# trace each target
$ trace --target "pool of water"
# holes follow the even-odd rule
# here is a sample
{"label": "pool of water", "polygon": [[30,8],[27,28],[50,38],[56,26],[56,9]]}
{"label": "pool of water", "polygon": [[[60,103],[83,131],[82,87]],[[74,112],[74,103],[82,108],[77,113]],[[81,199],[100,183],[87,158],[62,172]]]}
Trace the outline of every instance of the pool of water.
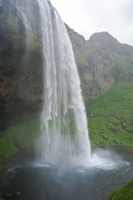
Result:
{"label": "pool of water", "polygon": [[62,163],[55,165],[46,163],[42,164],[35,162],[34,163],[34,159],[28,156],[20,157],[13,162],[12,163],[9,169],[11,176],[11,180],[7,183],[2,186],[1,187],[2,192],[16,191],[20,193],[16,199],[21,200],[107,200],[109,197],[112,191],[118,187],[124,186],[127,183],[133,178],[133,155],[128,151],[122,148],[98,149],[93,150],[91,163],[87,164],[83,166],[78,165],[78,166],[69,167]]}

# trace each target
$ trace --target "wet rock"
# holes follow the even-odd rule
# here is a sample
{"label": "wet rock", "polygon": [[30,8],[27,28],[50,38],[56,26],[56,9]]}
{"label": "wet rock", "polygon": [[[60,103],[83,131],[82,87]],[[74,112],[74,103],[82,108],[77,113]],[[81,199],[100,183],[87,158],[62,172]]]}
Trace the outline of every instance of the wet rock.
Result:
{"label": "wet rock", "polygon": [[0,200],[6,200],[4,198],[0,197]]}
{"label": "wet rock", "polygon": [[2,170],[2,165],[0,163],[0,173]]}
{"label": "wet rock", "polygon": [[[8,0],[4,1],[0,0],[0,18],[0,119],[0,131],[2,131],[18,123],[32,118],[40,112],[42,104],[41,104],[43,96],[43,78],[42,67],[41,48],[39,42],[40,35],[39,22],[36,20],[39,20],[38,11],[36,0],[29,2],[29,9],[25,7],[25,0],[16,2],[15,0],[12,1]],[[34,25],[35,31],[31,30],[28,33],[29,38],[27,38],[27,31],[29,31],[25,25],[25,21],[19,9],[21,6],[28,16],[31,15],[31,19],[30,23]],[[36,15],[31,14],[36,10]],[[28,12],[30,8],[30,15]]]}
{"label": "wet rock", "polygon": [[7,192],[4,196],[4,198],[10,198],[14,195],[10,192]]}
{"label": "wet rock", "polygon": [[14,193],[15,196],[20,196],[20,192],[16,191]]}

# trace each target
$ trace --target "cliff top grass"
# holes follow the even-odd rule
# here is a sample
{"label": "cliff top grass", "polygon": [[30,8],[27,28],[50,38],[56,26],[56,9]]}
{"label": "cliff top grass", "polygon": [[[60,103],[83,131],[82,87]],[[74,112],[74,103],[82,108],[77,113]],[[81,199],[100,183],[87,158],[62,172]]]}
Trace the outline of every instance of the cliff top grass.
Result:
{"label": "cliff top grass", "polygon": [[[133,83],[129,82],[120,82],[107,92],[99,98],[94,100],[89,101],[89,106],[88,104],[87,109],[88,125],[89,129],[91,142],[92,146],[96,146],[115,145],[124,146],[133,148]],[[125,127],[124,125],[125,122]]]}

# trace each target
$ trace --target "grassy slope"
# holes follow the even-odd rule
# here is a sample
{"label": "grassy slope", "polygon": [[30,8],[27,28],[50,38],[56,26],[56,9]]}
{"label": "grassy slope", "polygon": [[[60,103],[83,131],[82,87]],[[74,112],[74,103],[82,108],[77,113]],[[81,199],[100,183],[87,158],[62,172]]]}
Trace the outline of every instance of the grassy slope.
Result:
{"label": "grassy slope", "polygon": [[0,162],[1,164],[4,160],[9,158],[15,154],[19,153],[20,151],[20,150],[33,147],[37,138],[37,136],[40,132],[40,130],[39,119],[35,119],[28,121],[21,124],[17,126],[9,128],[8,130],[1,132],[0,133]]}
{"label": "grassy slope", "polygon": [[[129,82],[122,82],[120,83],[119,83],[114,87],[99,98],[95,100],[90,101],[88,106],[87,107],[88,125],[90,134],[90,138],[92,146],[96,146],[115,145],[119,145],[128,147],[133,148],[133,83]],[[133,198],[133,180],[131,180],[126,186],[119,188],[112,192],[111,196],[110,196],[109,200],[132,200]],[[123,125],[121,125],[125,122],[126,125],[124,129]],[[123,123],[120,122],[121,119]]]}
{"label": "grassy slope", "polygon": [[110,200],[133,200],[133,180],[131,180],[128,184],[123,187],[117,189],[113,191],[109,199]]}
{"label": "grassy slope", "polygon": [[[118,145],[129,147],[133,148],[133,83],[129,82],[121,82],[107,92],[99,98],[95,100],[89,101],[87,108],[88,125],[90,134],[90,138],[92,146]],[[124,129],[123,124],[124,122],[126,125]],[[121,119],[123,123],[119,122]],[[92,118],[91,116],[92,113]]]}

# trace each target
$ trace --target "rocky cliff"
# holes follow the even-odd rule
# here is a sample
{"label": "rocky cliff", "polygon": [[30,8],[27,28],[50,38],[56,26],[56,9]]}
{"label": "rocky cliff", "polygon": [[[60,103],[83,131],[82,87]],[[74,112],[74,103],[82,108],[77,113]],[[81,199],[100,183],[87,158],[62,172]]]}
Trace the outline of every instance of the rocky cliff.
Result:
{"label": "rocky cliff", "polygon": [[121,81],[133,81],[133,47],[125,44],[120,43],[107,32],[96,33],[92,35],[88,41],[85,40],[84,37],[78,34],[71,29],[66,25],[70,38],[72,42],[74,52],[76,61],[78,68],[81,81],[81,85],[83,93],[84,99],[91,99],[96,98],[114,86],[115,83]]}
{"label": "rocky cliff", "polygon": [[[0,130],[3,130],[9,126],[15,124],[20,121],[25,120],[36,113],[36,115],[41,108],[43,89],[42,64],[41,53],[41,43],[39,39],[41,35],[38,11],[38,5],[36,1],[29,1],[29,5],[30,6],[26,7],[25,0],[21,1],[9,0],[6,1],[2,0],[0,2],[0,67],[0,119]],[[30,18],[28,23],[26,16]],[[36,16],[34,14],[36,10]]]}

